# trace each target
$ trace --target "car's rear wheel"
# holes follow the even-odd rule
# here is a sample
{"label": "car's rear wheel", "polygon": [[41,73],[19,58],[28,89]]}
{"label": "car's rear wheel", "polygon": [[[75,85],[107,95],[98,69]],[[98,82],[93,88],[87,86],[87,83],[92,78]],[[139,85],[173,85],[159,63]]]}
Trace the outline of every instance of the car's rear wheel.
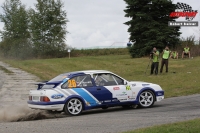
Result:
{"label": "car's rear wheel", "polygon": [[67,101],[69,102],[66,102],[64,109],[65,113],[71,115],[75,116],[81,114],[81,113],[83,109],[83,105],[80,99],[74,98],[71,99]]}
{"label": "car's rear wheel", "polygon": [[147,108],[153,106],[153,105],[155,101],[155,97],[152,91],[146,90],[148,91],[143,91],[139,96],[139,103],[140,107]]}

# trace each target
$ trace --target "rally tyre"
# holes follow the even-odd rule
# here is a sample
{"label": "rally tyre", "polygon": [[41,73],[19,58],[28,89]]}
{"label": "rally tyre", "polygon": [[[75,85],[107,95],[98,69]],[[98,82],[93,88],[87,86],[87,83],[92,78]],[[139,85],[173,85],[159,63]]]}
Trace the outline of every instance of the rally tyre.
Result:
{"label": "rally tyre", "polygon": [[139,98],[139,106],[143,108],[147,108],[152,107],[155,101],[155,97],[153,92],[148,90],[146,91],[142,91],[144,92],[140,93]]}
{"label": "rally tyre", "polygon": [[73,99],[68,100],[65,105],[64,109],[65,113],[70,115],[75,116],[81,114],[81,113],[83,109],[83,105],[80,99],[75,98],[71,98]]}

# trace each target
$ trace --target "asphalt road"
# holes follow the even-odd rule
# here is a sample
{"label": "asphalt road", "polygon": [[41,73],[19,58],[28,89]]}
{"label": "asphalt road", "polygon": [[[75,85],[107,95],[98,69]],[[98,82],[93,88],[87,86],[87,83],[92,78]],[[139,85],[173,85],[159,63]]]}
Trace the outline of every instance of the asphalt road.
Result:
{"label": "asphalt road", "polygon": [[[62,115],[56,115],[62,118],[58,118],[46,119],[31,121],[11,122],[0,122],[0,133],[115,133],[132,130],[145,127],[162,124],[175,122],[187,120],[196,118],[200,118],[200,103],[199,105],[200,98],[200,94],[195,94],[197,95],[185,96],[181,97],[169,98],[155,104],[154,108],[143,109],[139,108],[135,109],[124,109],[120,107],[116,108],[112,108],[105,110],[100,109],[96,110],[88,111],[79,116],[73,117]],[[0,83],[6,83],[4,81]],[[5,111],[10,111],[9,109]]]}
{"label": "asphalt road", "polygon": [[73,117],[67,117],[55,119],[47,119],[34,121],[14,122],[0,123],[0,132],[3,133],[38,133],[36,132],[45,133],[103,133],[116,133],[135,129],[160,124],[169,123],[197,118],[200,118],[200,105],[199,103],[200,99],[200,95],[193,95],[191,96],[172,98],[165,99],[164,101],[156,104],[153,108],[145,109],[127,109],[117,108],[105,110],[101,110],[89,111],[82,114],[84,115]]}

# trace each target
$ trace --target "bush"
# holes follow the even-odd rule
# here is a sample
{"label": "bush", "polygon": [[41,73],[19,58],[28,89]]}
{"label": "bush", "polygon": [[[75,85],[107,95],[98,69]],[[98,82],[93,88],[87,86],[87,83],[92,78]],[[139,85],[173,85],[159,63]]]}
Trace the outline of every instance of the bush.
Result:
{"label": "bush", "polygon": [[126,48],[112,48],[108,49],[109,48],[105,49],[80,49],[82,50],[73,49],[71,52],[71,57],[75,57],[86,56],[95,56],[110,55],[124,55],[128,54],[128,49]]}

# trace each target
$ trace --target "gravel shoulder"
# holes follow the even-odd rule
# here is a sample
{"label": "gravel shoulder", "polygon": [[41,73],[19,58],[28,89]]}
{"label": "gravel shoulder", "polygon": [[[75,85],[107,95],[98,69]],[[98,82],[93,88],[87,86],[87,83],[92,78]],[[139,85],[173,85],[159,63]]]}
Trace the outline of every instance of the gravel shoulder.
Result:
{"label": "gravel shoulder", "polygon": [[12,67],[7,64],[0,62],[0,66],[2,66],[9,70],[13,72],[11,74],[0,71],[1,76],[0,77],[1,78],[0,81],[0,107],[10,105],[14,105],[19,104],[26,103],[26,102],[28,98],[28,93],[30,89],[34,89],[36,87],[34,84],[38,79],[37,77],[19,69],[15,68]]}

